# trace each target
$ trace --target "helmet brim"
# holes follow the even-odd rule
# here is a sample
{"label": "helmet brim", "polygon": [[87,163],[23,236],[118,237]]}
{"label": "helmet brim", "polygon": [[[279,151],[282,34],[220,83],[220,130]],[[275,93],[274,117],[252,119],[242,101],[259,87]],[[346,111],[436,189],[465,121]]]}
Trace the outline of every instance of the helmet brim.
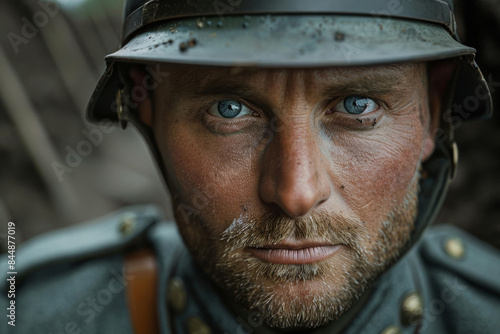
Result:
{"label": "helmet brim", "polygon": [[398,19],[382,19],[377,17],[290,15],[276,16],[229,16],[220,21],[216,18],[198,19],[194,18],[158,23],[135,35],[123,48],[107,57],[108,60],[123,61],[144,61],[223,66],[294,67],[352,66],[414,61],[422,61],[475,53],[474,49],[460,44],[440,25],[431,23]]}

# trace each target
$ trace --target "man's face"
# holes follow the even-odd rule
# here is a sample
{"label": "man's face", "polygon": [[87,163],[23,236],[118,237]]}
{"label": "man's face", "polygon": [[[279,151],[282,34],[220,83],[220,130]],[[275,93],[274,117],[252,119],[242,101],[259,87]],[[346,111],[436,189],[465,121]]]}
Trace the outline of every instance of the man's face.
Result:
{"label": "man's face", "polygon": [[154,133],[167,169],[167,179],[172,195],[179,230],[195,259],[216,284],[245,307],[260,312],[269,326],[282,328],[317,327],[335,319],[353,304],[379,275],[396,259],[410,236],[416,211],[420,162],[426,159],[434,148],[430,134],[426,71],[424,63],[387,66],[313,69],[259,70],[163,65],[171,76],[153,93]]}

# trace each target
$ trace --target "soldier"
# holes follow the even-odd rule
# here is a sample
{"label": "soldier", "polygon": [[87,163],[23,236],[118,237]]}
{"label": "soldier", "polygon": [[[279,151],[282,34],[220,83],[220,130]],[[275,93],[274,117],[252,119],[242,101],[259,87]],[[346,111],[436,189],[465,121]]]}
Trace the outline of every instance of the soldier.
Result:
{"label": "soldier", "polygon": [[96,222],[33,240],[17,253],[16,327],[5,325],[7,333],[272,333],[291,332],[326,333],[497,333],[500,329],[500,253],[451,225],[427,229],[437,212],[456,169],[458,155],[453,133],[459,121],[489,117],[492,108],[488,86],[474,62],[474,50],[458,42],[451,1],[228,1],[202,2],[130,0],[126,2],[122,49],[106,58],[108,66],[88,106],[88,118],[94,122],[109,120],[133,124],[146,138],[173,197],[176,225],[163,223],[156,210],[148,206],[128,208]]}

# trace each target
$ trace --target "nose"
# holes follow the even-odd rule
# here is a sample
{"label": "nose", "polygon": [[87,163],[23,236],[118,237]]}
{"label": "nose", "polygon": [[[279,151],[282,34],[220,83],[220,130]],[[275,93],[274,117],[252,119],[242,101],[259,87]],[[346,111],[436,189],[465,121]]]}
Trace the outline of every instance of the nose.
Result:
{"label": "nose", "polygon": [[288,217],[295,218],[303,216],[327,200],[331,195],[331,188],[324,158],[313,134],[313,130],[306,126],[298,127],[291,124],[287,126],[282,126],[281,131],[277,132],[270,141],[264,154],[259,189],[261,199],[267,203],[277,205]]}

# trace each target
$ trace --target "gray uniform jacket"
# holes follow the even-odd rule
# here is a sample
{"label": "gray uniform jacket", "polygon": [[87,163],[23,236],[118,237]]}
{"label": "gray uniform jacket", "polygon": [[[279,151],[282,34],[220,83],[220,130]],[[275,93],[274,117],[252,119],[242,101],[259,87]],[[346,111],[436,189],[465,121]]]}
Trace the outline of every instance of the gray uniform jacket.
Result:
{"label": "gray uniform jacket", "polygon": [[[181,240],[174,224],[163,222],[157,210],[149,205],[125,209],[91,223],[55,232],[30,240],[16,251],[15,302],[15,326],[8,325],[10,301],[8,290],[12,288],[7,278],[1,281],[0,305],[5,315],[0,322],[0,333],[36,334],[133,333],[126,298],[126,284],[135,278],[123,274],[124,255],[128,250],[152,244],[157,254],[159,280],[157,305],[162,333],[217,334],[270,333],[254,315],[236,316],[193,262]],[[321,328],[308,333],[345,333],[349,334],[376,333],[500,333],[500,251],[451,226],[431,227],[415,247],[379,279],[351,321]],[[182,311],[176,311],[167,301],[185,296]],[[8,272],[7,258],[2,256],[0,266],[2,275]],[[167,286],[175,280],[176,296],[167,295]]]}

